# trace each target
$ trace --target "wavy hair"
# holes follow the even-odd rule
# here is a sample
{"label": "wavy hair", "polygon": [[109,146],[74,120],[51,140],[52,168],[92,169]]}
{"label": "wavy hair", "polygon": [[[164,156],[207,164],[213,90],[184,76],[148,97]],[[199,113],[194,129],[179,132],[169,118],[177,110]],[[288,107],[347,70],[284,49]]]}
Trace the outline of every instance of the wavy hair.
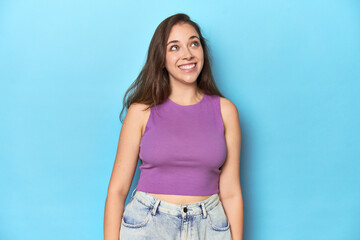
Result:
{"label": "wavy hair", "polygon": [[165,67],[166,55],[166,44],[171,30],[173,26],[179,23],[187,23],[194,27],[199,36],[203,50],[204,62],[203,67],[196,81],[198,88],[208,95],[217,95],[223,97],[216,85],[212,73],[209,52],[207,43],[207,39],[204,38],[198,25],[198,24],[191,20],[189,16],[182,13],[178,13],[167,18],[160,23],[156,29],[149,45],[146,61],[139,75],[126,92],[123,99],[123,107],[119,116],[120,121],[123,123],[121,116],[125,107],[128,109],[132,103],[143,103],[149,106],[143,111],[162,103],[169,97],[171,90],[169,80],[169,73]]}

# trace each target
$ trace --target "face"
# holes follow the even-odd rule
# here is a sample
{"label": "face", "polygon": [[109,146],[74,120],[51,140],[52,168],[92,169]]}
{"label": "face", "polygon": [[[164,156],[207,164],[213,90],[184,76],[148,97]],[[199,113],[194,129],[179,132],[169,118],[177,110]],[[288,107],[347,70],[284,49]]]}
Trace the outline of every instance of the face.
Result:
{"label": "face", "polygon": [[165,66],[169,74],[170,81],[180,81],[183,83],[192,84],[196,84],[196,80],[200,73],[202,69],[203,65],[203,49],[200,42],[199,36],[195,29],[189,24],[185,23],[180,23],[173,26],[170,33],[167,43],[166,50],[166,57]]}

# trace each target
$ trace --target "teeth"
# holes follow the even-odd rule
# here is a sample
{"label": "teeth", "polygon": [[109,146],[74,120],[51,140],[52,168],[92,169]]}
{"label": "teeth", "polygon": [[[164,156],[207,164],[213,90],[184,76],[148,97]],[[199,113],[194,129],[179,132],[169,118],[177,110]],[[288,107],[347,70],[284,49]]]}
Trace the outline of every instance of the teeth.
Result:
{"label": "teeth", "polygon": [[195,64],[189,64],[191,65],[187,65],[179,66],[179,68],[184,69],[190,69],[195,67]]}

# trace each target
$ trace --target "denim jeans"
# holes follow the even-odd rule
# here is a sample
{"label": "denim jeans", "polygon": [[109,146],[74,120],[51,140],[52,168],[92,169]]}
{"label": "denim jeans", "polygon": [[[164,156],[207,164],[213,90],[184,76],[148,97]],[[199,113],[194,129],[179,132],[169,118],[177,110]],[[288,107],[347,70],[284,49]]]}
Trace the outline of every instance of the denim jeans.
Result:
{"label": "denim jeans", "polygon": [[120,234],[120,240],[142,240],[146,239],[151,240],[218,240],[231,240],[230,226],[222,204],[217,193],[202,201],[194,203],[178,205],[169,202],[163,201],[145,192],[140,191],[134,189],[130,202],[125,207],[121,221]]}

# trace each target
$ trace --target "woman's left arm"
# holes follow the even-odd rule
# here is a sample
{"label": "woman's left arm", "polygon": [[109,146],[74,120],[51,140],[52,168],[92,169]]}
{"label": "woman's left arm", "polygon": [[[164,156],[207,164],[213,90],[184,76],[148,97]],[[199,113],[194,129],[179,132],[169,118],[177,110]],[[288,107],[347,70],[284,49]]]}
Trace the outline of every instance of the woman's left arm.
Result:
{"label": "woman's left arm", "polygon": [[227,148],[227,156],[220,175],[219,184],[219,195],[225,211],[228,221],[229,221],[232,240],[242,240],[244,216],[243,203],[240,181],[240,159],[241,137],[240,121],[236,106],[229,100],[225,98],[220,98],[221,108],[221,112],[225,129],[225,136]]}

